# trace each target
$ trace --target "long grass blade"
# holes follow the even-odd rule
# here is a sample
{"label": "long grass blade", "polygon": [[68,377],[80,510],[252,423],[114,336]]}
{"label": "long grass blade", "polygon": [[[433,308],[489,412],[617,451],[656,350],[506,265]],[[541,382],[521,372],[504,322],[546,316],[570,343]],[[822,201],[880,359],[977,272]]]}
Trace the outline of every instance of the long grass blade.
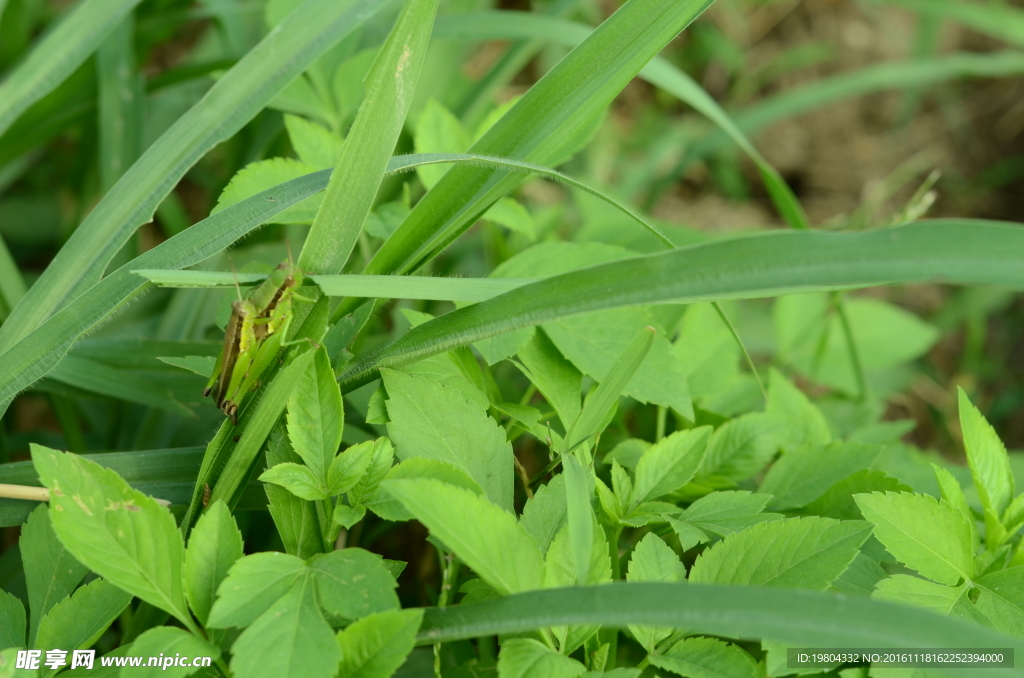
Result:
{"label": "long grass blade", "polygon": [[138,4],[140,0],[83,0],[50,32],[36,45],[25,59],[0,86],[0,137],[4,134],[15,120],[29,107],[55,88],[88,58],[121,20]]}
{"label": "long grass blade", "polygon": [[391,344],[366,357],[341,376],[346,389],[365,382],[381,367],[401,364],[491,336],[575,314],[624,306],[764,297],[805,292],[936,281],[957,284],[990,284],[1024,288],[1024,230],[1019,225],[972,220],[933,220],[890,229],[853,233],[782,231],[762,233],[617,261],[547,278],[516,289],[488,301],[454,311],[416,327]]}

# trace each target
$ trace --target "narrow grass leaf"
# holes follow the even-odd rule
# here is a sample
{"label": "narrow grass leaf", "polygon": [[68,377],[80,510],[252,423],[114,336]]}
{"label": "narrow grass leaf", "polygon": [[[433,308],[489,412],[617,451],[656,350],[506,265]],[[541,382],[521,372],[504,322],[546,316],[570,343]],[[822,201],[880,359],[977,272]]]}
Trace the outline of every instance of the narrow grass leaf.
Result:
{"label": "narrow grass leaf", "polygon": [[566,515],[571,546],[572,561],[574,565],[577,585],[586,583],[590,565],[590,559],[594,525],[590,500],[593,493],[594,481],[589,467],[584,467],[573,454],[564,454],[562,460],[565,480],[566,508]]}
{"label": "narrow grass leaf", "polygon": [[967,459],[983,508],[993,510],[1000,518],[1015,495],[1014,477],[1010,467],[1009,458],[1004,445],[993,428],[979,411],[970,401],[963,389],[958,389],[958,397],[960,420]]}

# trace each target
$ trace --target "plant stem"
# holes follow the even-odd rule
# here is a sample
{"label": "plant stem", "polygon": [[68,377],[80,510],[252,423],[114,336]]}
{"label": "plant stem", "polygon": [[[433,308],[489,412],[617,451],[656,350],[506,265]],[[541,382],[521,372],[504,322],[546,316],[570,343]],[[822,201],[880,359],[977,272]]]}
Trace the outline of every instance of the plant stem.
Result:
{"label": "plant stem", "polygon": [[756,380],[766,404],[768,400],[767,392],[750,354],[746,348],[744,343],[722,307],[718,302],[713,302],[713,306],[721,319],[729,330],[744,356],[748,366]]}
{"label": "plant stem", "polygon": [[862,365],[845,308],[844,299],[841,292],[835,292],[833,298],[849,353],[851,364],[853,368],[858,390],[858,400],[863,403],[867,398],[868,392],[867,385]]}
{"label": "plant stem", "polygon": [[657,412],[656,425],[655,442],[660,442],[663,438],[665,433],[667,414],[667,407],[659,405],[656,411]]}
{"label": "plant stem", "polygon": [[[444,554],[440,551],[437,552],[442,556],[443,570],[442,577],[442,581],[437,604],[438,608],[443,608],[447,605],[453,581],[457,578],[458,572],[458,563],[453,554]],[[441,643],[434,643],[434,670],[436,678],[441,678]]]}

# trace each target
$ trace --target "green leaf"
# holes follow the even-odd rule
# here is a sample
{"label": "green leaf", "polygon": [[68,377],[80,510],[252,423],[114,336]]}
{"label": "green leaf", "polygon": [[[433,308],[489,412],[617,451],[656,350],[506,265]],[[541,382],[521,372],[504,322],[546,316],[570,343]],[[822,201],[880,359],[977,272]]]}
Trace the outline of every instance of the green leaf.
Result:
{"label": "green leaf", "polygon": [[[626,576],[628,582],[659,582],[672,583],[685,581],[686,570],[676,553],[660,538],[653,533],[648,533],[636,546],[631,556]],[[631,625],[630,630],[634,636],[648,652],[652,653],[658,643],[671,635],[672,628],[643,627]]]}
{"label": "green leaf", "polygon": [[209,378],[213,373],[216,362],[216,358],[209,356],[185,356],[183,357],[159,357],[158,360],[171,365],[187,370],[205,378]]}
{"label": "green leaf", "polygon": [[871,595],[878,583],[890,575],[882,568],[878,561],[861,551],[855,557],[845,572],[836,580],[832,584],[831,589],[847,595],[851,595],[867,597]]}
{"label": "green leaf", "polygon": [[758,523],[781,519],[781,514],[761,513],[770,499],[769,495],[751,493],[747,491],[717,491],[709,494],[697,500],[683,512],[681,519],[687,523],[704,531],[723,537],[742,531]]}
{"label": "green leaf", "polygon": [[232,646],[231,670],[235,675],[256,678],[276,678],[282,676],[303,676],[309,678],[331,678],[335,675],[341,655],[333,631],[321,613],[316,602],[313,583],[308,577],[295,582],[286,593],[245,629]]}
{"label": "green leaf", "polygon": [[607,424],[607,419],[627,384],[633,379],[650,351],[657,331],[650,326],[642,328],[623,350],[616,356],[598,385],[588,397],[580,414],[567,430],[561,454],[566,454],[591,437],[599,433]]}
{"label": "green leaf", "polygon": [[362,503],[366,498],[373,496],[392,467],[394,452],[390,439],[382,437],[371,442],[372,449],[367,467],[363,475],[348,492],[348,498],[352,504]]}
{"label": "green leaf", "polygon": [[749,654],[738,647],[713,638],[694,637],[684,639],[676,643],[663,656],[651,655],[651,663],[657,667],[690,678],[759,678],[758,665]]}
{"label": "green leaf", "polygon": [[942,615],[953,615],[969,621],[979,620],[982,616],[967,596],[971,586],[949,587],[910,575],[896,574],[877,583],[873,598],[908,604],[927,609]]}
{"label": "green leaf", "polygon": [[192,611],[202,624],[206,624],[219,586],[224,581],[231,566],[243,556],[243,546],[242,537],[227,505],[221,500],[209,506],[192,530],[185,555],[184,572],[185,592]]}
{"label": "green leaf", "polygon": [[78,589],[74,594],[58,603],[40,620],[35,647],[45,650],[57,648],[69,650],[86,649],[92,646],[116,619],[132,600],[132,595],[100,578]]}
{"label": "green leaf", "polygon": [[710,438],[706,452],[692,484],[701,488],[715,489],[732,486],[737,482],[748,479],[762,469],[778,450],[780,440],[789,423],[786,418],[767,413],[753,412],[732,419],[718,428]]}
{"label": "green leaf", "polygon": [[382,374],[388,395],[389,435],[395,445],[397,455],[402,461],[415,457],[424,457],[446,462],[467,473],[483,488],[487,497],[506,511],[512,509],[513,473],[512,451],[503,431],[478,405],[469,402],[455,390],[424,378],[388,370]]}
{"label": "green leaf", "polygon": [[397,583],[379,556],[359,548],[348,548],[316,556],[309,561],[309,571],[317,586],[318,599],[321,605],[329,614],[346,619],[359,619],[369,614],[399,608],[399,602],[394,590]]}
{"label": "green leaf", "polygon": [[739,364],[740,350],[733,336],[711,304],[693,304],[688,307],[680,325],[679,335],[673,345],[673,352],[686,375],[692,395],[698,399],[721,391],[728,387],[739,374]]}
{"label": "green leaf", "polygon": [[[219,658],[221,653],[219,647],[179,628],[163,626],[146,631],[133,641],[127,656],[147,658],[161,656],[167,660],[173,660],[178,654],[191,659],[202,657]],[[189,666],[148,666],[144,664],[139,668],[130,672],[146,678],[165,675],[169,678],[184,678],[197,672],[195,667]]]}
{"label": "green leaf", "polygon": [[[470,147],[472,140],[458,119],[451,112],[435,99],[431,98],[427,103],[418,120],[414,135],[415,153],[434,153],[438,152],[463,153]],[[431,189],[449,169],[439,166],[425,166],[417,169],[417,174],[426,188]]]}
{"label": "green leaf", "polygon": [[[264,191],[272,190],[284,183],[314,173],[318,168],[308,163],[290,158],[277,157],[256,161],[245,166],[234,175],[219,196],[217,204],[211,211],[211,216]],[[318,193],[302,200],[288,208],[279,211],[267,219],[268,223],[311,223],[322,201],[322,194]]]}
{"label": "green leaf", "polygon": [[591,469],[582,465],[573,454],[565,454],[562,460],[564,470],[566,503],[566,516],[571,549],[571,554],[576,576],[575,583],[580,584],[586,583],[590,565],[590,556],[594,533],[594,517],[590,501],[593,492],[594,478]]}
{"label": "green leaf", "polygon": [[69,238],[64,247],[0,329],[0,352],[5,351],[40,325],[46,319],[98,281],[109,262],[140,225],[150,220],[157,206],[190,167],[217,144],[231,137],[262,109],[275,94],[339,39],[350,33],[390,3],[366,0],[343,4],[328,0],[316,0],[291,13],[283,22],[212,86],[203,99],[172,125],[119,180]]}
{"label": "green leaf", "polygon": [[316,350],[310,367],[300,375],[288,402],[288,435],[293,448],[311,470],[317,486],[326,489],[329,485],[327,479],[328,470],[337,453],[341,443],[344,421],[341,393],[325,350]]}
{"label": "green leaf", "polygon": [[876,462],[882,450],[882,446],[845,442],[835,442],[827,445],[813,444],[787,452],[772,465],[758,489],[762,493],[774,495],[768,506],[775,511],[805,506],[826,493],[833,485],[856,472],[868,469]]}
{"label": "green leaf", "polygon": [[[483,495],[483,489],[464,471],[446,462],[420,457],[413,457],[390,469],[385,476],[385,480],[418,478],[434,479],[446,484],[464,488],[478,495]],[[366,500],[367,507],[386,520],[397,521],[411,520],[415,517],[403,507],[402,503],[390,495],[384,487],[380,487],[375,495]]]}
{"label": "green leaf", "polygon": [[290,590],[295,583],[306,575],[306,564],[295,556],[274,552],[265,552],[246,556],[236,561],[229,570],[227,576],[219,586],[217,599],[210,611],[207,626],[215,628],[246,627],[269,609]]}
{"label": "green leaf", "polygon": [[446,544],[485,581],[502,594],[508,594],[540,587],[543,580],[543,563],[541,554],[532,536],[516,522],[515,516],[468,490],[429,479],[408,479],[404,480],[386,480],[381,486],[396,498],[437,537]]}
{"label": "green leaf", "polygon": [[0,626],[0,649],[15,648],[25,648],[26,616],[24,606],[19,598],[6,591],[0,590],[0,621],[4,622]]}
{"label": "green leaf", "polygon": [[[556,536],[547,552],[544,567],[544,584],[545,588],[609,583],[612,576],[608,542],[601,525],[591,511],[591,528],[589,532],[591,539],[583,554],[586,564],[586,571],[581,579],[578,568],[579,549],[573,542],[569,526],[563,527]],[[560,652],[568,655],[585,642],[599,630],[598,626],[591,624],[554,626],[550,631],[558,639]]]}
{"label": "green leaf", "polygon": [[960,420],[968,463],[984,509],[991,509],[1000,517],[1015,495],[1014,481],[1005,447],[994,430],[968,398],[963,389],[958,389]]}
{"label": "green leaf", "polygon": [[692,479],[704,457],[712,429],[707,426],[673,433],[646,450],[636,466],[634,486],[630,503],[634,506],[646,501],[660,497],[680,489]]}
{"label": "green leaf", "polygon": [[995,627],[1006,633],[1020,635],[1020,631],[1024,626],[1024,566],[1018,566],[987,574],[978,579],[976,583],[981,590],[981,594],[977,600],[977,607],[994,622]]}
{"label": "green leaf", "polygon": [[428,45],[438,0],[412,0],[405,5],[366,76],[363,101],[342,147],[322,202],[311,227],[298,262],[301,269],[323,273],[340,273],[347,262],[376,196],[411,105]]}
{"label": "green leaf", "polygon": [[188,626],[192,624],[187,608],[182,582],[182,566],[184,558],[184,545],[172,514],[149,497],[131,488],[115,473],[79,456],[32,445],[32,457],[40,478],[51,494],[51,519],[55,533],[76,559],[114,585],[171,614]]}
{"label": "green leaf", "polygon": [[266,483],[272,483],[286,489],[297,497],[310,501],[327,499],[329,495],[326,488],[314,474],[313,469],[303,465],[289,462],[278,464],[268,469],[259,476],[259,480]]}
{"label": "green leaf", "polygon": [[31,615],[28,644],[33,647],[40,621],[55,604],[71,595],[88,570],[71,555],[57,537],[53,530],[47,506],[42,504],[32,512],[22,529],[19,544],[22,561],[28,565],[24,570]]}
{"label": "green leaf", "polygon": [[16,669],[18,650],[12,647],[4,650],[0,650],[0,678],[35,678],[38,674],[36,670]]}
{"label": "green leaf", "polygon": [[[290,554],[304,560],[325,550],[319,519],[313,504],[298,497],[285,488],[267,483],[263,486],[269,501],[269,509],[286,550]],[[272,467],[285,463],[295,463],[301,460],[292,450],[283,431],[279,430],[271,436],[266,455],[267,463]]]}
{"label": "green leaf", "polygon": [[102,43],[106,37],[137,4],[139,0],[88,0],[78,4],[54,29],[49,31],[12,72],[8,72],[0,88],[0,135],[4,134],[19,116],[34,103],[53,90],[79,67]]}
{"label": "green leaf", "polygon": [[689,581],[695,583],[737,584],[825,590],[846,568],[870,533],[870,526],[860,521],[836,521],[831,519],[811,517],[761,523],[728,537],[703,553],[692,566]]}
{"label": "green leaf", "polygon": [[826,444],[831,441],[831,434],[826,420],[818,408],[811,403],[807,397],[779,372],[773,369],[770,375],[766,412],[787,419],[787,430],[781,446],[786,451],[795,451],[807,445]]}
{"label": "green leaf", "polygon": [[[525,285],[493,299],[463,308],[413,329],[388,346],[361,359],[342,375],[343,391],[370,380],[378,368],[404,363],[501,333],[579,313],[642,304],[760,297],[803,291],[862,287],[939,280],[952,284],[985,283],[1015,286],[1024,284],[1020,273],[1023,257],[1012,253],[1024,250],[1024,235],[1015,226],[975,222],[933,220],[890,229],[843,233],[778,231],[728,239],[599,265]],[[616,295],[607,295],[608,280],[616,280]],[[446,175],[439,187],[453,175]]]}
{"label": "green leaf", "polygon": [[582,375],[569,361],[565,359],[543,331],[536,331],[515,351],[525,373],[555,411],[566,430],[576,420],[581,410]]}
{"label": "green leaf", "polygon": [[351,489],[366,475],[375,452],[377,445],[375,441],[363,441],[365,442],[350,447],[334,458],[328,471],[327,477],[328,495],[333,496],[341,494]]}
{"label": "green leaf", "polygon": [[390,678],[404,661],[414,647],[417,632],[421,624],[423,612],[419,609],[393,610],[372,614],[357,621],[338,633],[337,638],[341,653],[341,664],[338,678]]}
{"label": "green leaf", "polygon": [[330,168],[335,166],[340,156],[343,142],[342,138],[320,125],[295,115],[284,115],[284,121],[291,144],[302,161],[317,170]]}
{"label": "green leaf", "polygon": [[962,514],[945,501],[938,501],[927,495],[889,492],[876,493],[855,495],[855,499],[866,520],[874,524],[874,535],[893,556],[922,575],[942,584],[955,585],[961,579],[973,579],[974,567],[970,526]]}
{"label": "green leaf", "polygon": [[514,638],[502,642],[498,660],[498,678],[525,678],[529,677],[546,678],[575,678],[587,671],[583,664],[569,657],[563,655],[549,648],[537,640],[524,638]]}
{"label": "green leaf", "polygon": [[332,516],[332,521],[346,529],[350,529],[354,525],[364,518],[366,513],[366,507],[362,505],[353,507],[341,504],[335,506]]}
{"label": "green leaf", "polygon": [[861,493],[882,492],[913,492],[912,488],[880,471],[870,471],[864,470],[853,474],[831,486],[826,492],[803,508],[801,512],[810,515],[818,515],[843,520],[862,520],[863,515],[855,500],[854,496]]}
{"label": "green leaf", "polygon": [[566,500],[565,479],[563,474],[559,474],[535,491],[534,496],[526,501],[519,522],[520,526],[533,536],[542,555],[547,553],[548,548],[558,532],[565,525],[567,504]]}
{"label": "green leaf", "polygon": [[[933,463],[932,467],[939,485],[942,499],[949,503],[963,515],[971,529],[971,538],[970,542],[972,553],[976,550],[978,543],[978,534],[977,525],[972,511],[968,504],[967,500],[959,481],[948,470]],[[872,488],[872,490],[878,489],[882,490],[895,488]],[[909,487],[904,491],[912,491]]]}

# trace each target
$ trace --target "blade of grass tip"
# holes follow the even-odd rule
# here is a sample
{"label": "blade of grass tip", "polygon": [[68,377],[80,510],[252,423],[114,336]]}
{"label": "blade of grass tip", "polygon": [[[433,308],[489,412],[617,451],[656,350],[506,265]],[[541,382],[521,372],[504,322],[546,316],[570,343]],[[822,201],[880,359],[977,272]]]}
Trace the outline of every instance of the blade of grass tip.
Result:
{"label": "blade of grass tip", "polygon": [[189,168],[217,144],[233,135],[266,105],[273,96],[340,39],[352,32],[392,2],[388,0],[355,0],[347,3],[334,0],[308,0],[294,11],[215,84],[206,95],[145,151],[142,157],[129,169],[76,230],[0,330],[0,355],[98,280],[107,264],[140,225],[150,220],[157,206]]}
{"label": "blade of grass tip", "polygon": [[606,376],[587,399],[582,410],[570,427],[563,440],[563,447],[560,452],[563,457],[592,436],[598,433],[598,429],[608,413],[643,362],[651,348],[657,331],[652,327],[644,327],[618,358]]}
{"label": "blade of grass tip", "polygon": [[98,115],[99,165],[102,191],[108,191],[136,160],[140,151],[141,139],[141,116],[142,82],[136,67],[134,48],[135,23],[133,14],[129,13],[98,49],[96,57],[98,89]]}
{"label": "blade of grass tip", "polygon": [[388,345],[363,357],[340,377],[346,391],[370,380],[379,368],[404,363],[511,330],[531,326],[570,315],[611,308],[657,303],[711,301],[941,280],[949,284],[995,284],[1024,289],[1024,231],[1019,225],[977,220],[929,220],[899,227],[852,233],[789,230],[760,233],[607,263],[537,281],[483,302],[450,312],[416,327]]}
{"label": "blade of grass tip", "polygon": [[44,36],[0,86],[0,137],[4,134],[15,120],[31,105],[53,90],[83,63],[100,45],[104,39],[139,2],[139,0],[82,0],[59,23],[55,28]]}
{"label": "blade of grass tip", "polygon": [[[470,152],[542,163],[554,159],[575,133],[599,114],[651,58],[709,5],[712,0],[632,0],[621,7],[524,95],[472,148]],[[468,228],[488,207],[522,180],[506,172],[454,167],[417,204],[407,218],[375,254],[363,272],[370,274],[403,273],[417,268]],[[340,305],[337,313],[348,313],[350,303]]]}

